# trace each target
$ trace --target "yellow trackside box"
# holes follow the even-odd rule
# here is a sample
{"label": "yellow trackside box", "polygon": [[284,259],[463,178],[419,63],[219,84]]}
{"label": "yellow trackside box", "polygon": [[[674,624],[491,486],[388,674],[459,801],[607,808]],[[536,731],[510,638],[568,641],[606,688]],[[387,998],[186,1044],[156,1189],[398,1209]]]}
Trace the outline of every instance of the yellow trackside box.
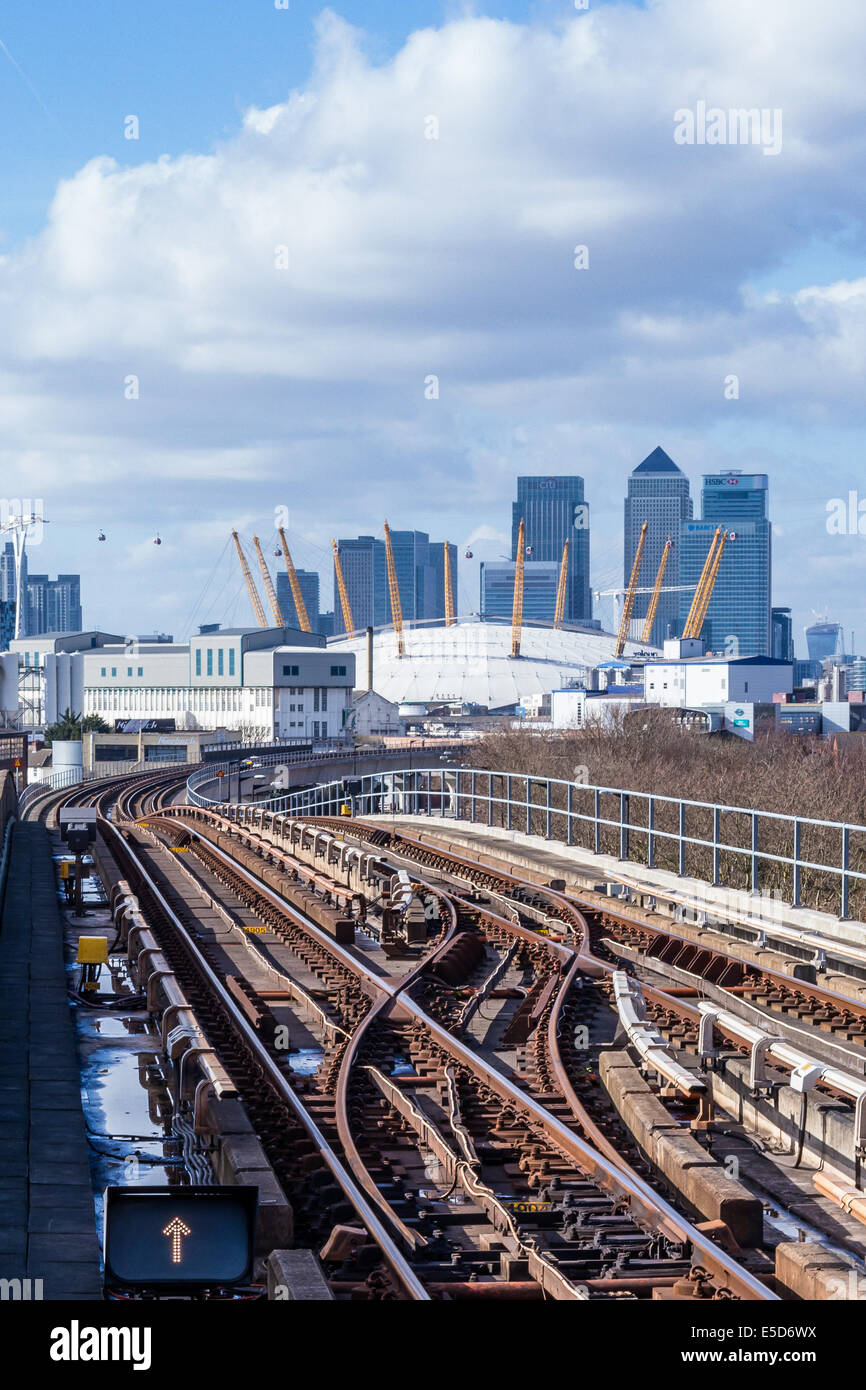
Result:
{"label": "yellow trackside box", "polygon": [[81,964],[102,964],[108,962],[108,943],[106,938],[102,936],[80,936],[78,940],[77,962]]}
{"label": "yellow trackside box", "polygon": [[60,878],[64,880],[70,876],[70,863],[67,861],[61,861],[59,869]]}

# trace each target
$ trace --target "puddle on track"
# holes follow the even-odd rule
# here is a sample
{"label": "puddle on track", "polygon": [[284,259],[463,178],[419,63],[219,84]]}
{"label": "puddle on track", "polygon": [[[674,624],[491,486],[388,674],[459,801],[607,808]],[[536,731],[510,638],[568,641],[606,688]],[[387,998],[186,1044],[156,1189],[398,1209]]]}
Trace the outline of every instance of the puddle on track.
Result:
{"label": "puddle on track", "polygon": [[319,1048],[301,1048],[287,1055],[288,1065],[295,1074],[308,1076],[313,1075],[317,1072],[323,1056],[323,1050]]}

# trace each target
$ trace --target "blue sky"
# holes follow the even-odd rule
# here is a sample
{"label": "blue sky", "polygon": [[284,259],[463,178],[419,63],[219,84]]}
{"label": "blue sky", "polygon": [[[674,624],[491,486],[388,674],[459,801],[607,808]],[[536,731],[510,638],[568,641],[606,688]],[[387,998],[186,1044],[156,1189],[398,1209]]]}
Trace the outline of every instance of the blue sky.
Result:
{"label": "blue sky", "polygon": [[[44,5],[14,2],[3,7],[0,37],[38,95],[0,52],[0,129],[8,133],[2,147],[3,186],[2,227],[7,242],[38,231],[58,178],[67,177],[96,154],[105,153],[127,163],[141,163],[168,154],[207,150],[233,132],[248,105],[267,106],[283,100],[309,74],[314,19],[323,6],[307,0],[291,0],[287,10],[276,11],[272,0],[92,0]],[[469,5],[429,0],[346,0],[335,7],[346,20],[368,32],[368,51],[375,62],[388,60],[413,30],[441,23],[445,18],[469,12],[522,21],[562,12],[563,5],[545,0],[507,0]],[[141,134],[137,144],[123,138],[123,119],[129,112],[139,114]]]}
{"label": "blue sky", "polygon": [[[477,561],[504,553],[516,473],[581,472],[592,510],[593,585],[607,588],[621,573],[621,504],[629,470],[660,442],[691,477],[728,466],[769,473],[776,538],[774,602],[792,605],[800,628],[817,608],[859,630],[865,536],[827,533],[827,503],[856,489],[866,502],[862,452],[866,281],[864,259],[866,125],[856,56],[866,20],[858,0],[747,0],[592,4],[581,14],[566,0],[463,4],[344,2],[330,10],[302,0],[279,12],[270,0],[55,4],[8,4],[0,26],[0,155],[0,460],[9,496],[42,497],[51,522],[32,570],[82,570],[86,621],[124,630],[185,629],[187,621],[246,619],[236,574],[220,558],[230,526],[265,532],[277,506],[289,506],[296,562],[329,574],[329,537],[413,524],[476,552],[461,576],[461,608],[477,607]],[[757,148],[679,147],[672,138],[673,112],[699,102],[783,110],[785,138],[777,158]],[[726,402],[721,385],[731,372],[742,382],[738,401]],[[590,245],[590,270],[574,270],[574,245]],[[289,273],[274,275],[274,250],[287,247]],[[123,139],[126,116],[139,118],[140,140]],[[430,373],[442,382],[435,404],[422,391]],[[428,113],[442,123],[439,140],[424,138]],[[141,383],[134,404],[123,396],[130,375]]]}

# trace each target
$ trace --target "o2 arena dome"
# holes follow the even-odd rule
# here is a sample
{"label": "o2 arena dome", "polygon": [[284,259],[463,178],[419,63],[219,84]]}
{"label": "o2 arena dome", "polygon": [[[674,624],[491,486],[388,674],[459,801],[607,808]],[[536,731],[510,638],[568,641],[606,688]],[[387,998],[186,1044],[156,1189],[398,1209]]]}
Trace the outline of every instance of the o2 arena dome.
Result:
{"label": "o2 arena dome", "polygon": [[[455,618],[449,627],[441,620],[403,627],[404,656],[398,654],[398,637],[392,626],[373,630],[373,690],[394,704],[422,706],[456,701],[488,708],[491,713],[523,704],[529,697],[582,682],[586,669],[614,662],[615,636],[597,629],[566,626],[556,629],[551,624],[523,623],[519,657],[511,657],[512,630],[510,621]],[[356,685],[363,690],[367,684],[367,637],[363,631],[328,641],[328,652],[351,651],[356,657]],[[621,661],[625,668],[635,659],[657,656],[657,650],[628,640]]]}

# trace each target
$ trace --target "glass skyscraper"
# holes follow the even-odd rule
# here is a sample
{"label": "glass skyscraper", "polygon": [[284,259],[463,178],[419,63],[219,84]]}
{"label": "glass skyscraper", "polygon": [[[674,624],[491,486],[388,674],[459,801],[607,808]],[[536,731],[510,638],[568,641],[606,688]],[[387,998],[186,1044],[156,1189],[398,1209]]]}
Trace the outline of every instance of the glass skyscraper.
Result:
{"label": "glass skyscraper", "polygon": [[[682,522],[691,519],[693,513],[688,479],[662,448],[658,447],[631,472],[624,507],[624,588],[628,585],[643,521],[648,521],[638,588],[648,588],[654,584],[666,541],[672,542],[665,570],[663,585],[650,638],[652,646],[661,647],[666,638],[679,635],[680,595],[676,592],[664,592],[670,587],[674,589],[680,584],[680,530]],[[641,623],[646,617],[651,597],[650,593],[638,593],[635,598],[631,621]]]}
{"label": "glass skyscraper", "polygon": [[[729,533],[701,635],[708,651],[735,656],[770,656],[772,652],[771,593],[771,526],[768,516],[768,475],[746,475],[734,469],[721,473],[702,477],[702,520],[681,523],[680,583],[696,587],[716,528],[721,527]],[[692,591],[680,593],[680,624],[684,623],[692,598]]]}
{"label": "glass skyscraper", "polygon": [[772,634],[772,650],[771,654],[774,658],[794,662],[794,648],[791,609],[787,607],[774,607],[771,612]]}
{"label": "glass skyscraper", "polygon": [[[318,572],[299,569],[296,572],[302,597],[310,624],[311,629],[314,633],[319,631],[320,603],[320,577]],[[290,585],[288,573],[280,570],[276,577],[276,587],[278,602],[287,626],[300,628],[300,623]]]}
{"label": "glass skyscraper", "polygon": [[[552,622],[554,617],[560,565],[554,562],[525,562],[522,617],[524,621]],[[482,562],[480,566],[480,610],[482,618],[512,618],[516,562]]]}
{"label": "glass skyscraper", "polygon": [[82,612],[80,592],[80,576],[76,574],[59,574],[56,580],[52,580],[46,575],[28,575],[24,590],[26,601],[26,630],[21,635],[35,636],[50,632],[66,633],[82,631]]}
{"label": "glass skyscraper", "polygon": [[[553,477],[523,476],[517,478],[517,499],[512,508],[512,561],[516,561],[520,519],[525,521],[525,578],[529,579],[529,569],[541,562],[560,564],[565,540],[570,539],[565,615],[565,622],[580,622],[592,619],[592,603],[590,587],[590,539],[588,506],[584,500],[584,478],[574,475]],[[553,604],[548,619],[553,620]],[[526,607],[523,615],[529,616]]]}
{"label": "glass skyscraper", "polygon": [[439,543],[430,542],[430,564],[433,579],[432,602],[432,611],[427,611],[427,616],[436,618],[445,616],[445,586],[444,559],[445,545],[448,544],[452,594],[455,616],[459,613],[458,598],[458,553],[456,544],[443,542]]}
{"label": "glass skyscraper", "polygon": [[[352,611],[352,616],[356,629],[387,625],[391,620],[385,547],[384,542],[371,536],[361,536],[356,539],[338,539],[338,553]],[[335,572],[334,581],[335,605],[334,633],[339,634],[345,631]]]}

